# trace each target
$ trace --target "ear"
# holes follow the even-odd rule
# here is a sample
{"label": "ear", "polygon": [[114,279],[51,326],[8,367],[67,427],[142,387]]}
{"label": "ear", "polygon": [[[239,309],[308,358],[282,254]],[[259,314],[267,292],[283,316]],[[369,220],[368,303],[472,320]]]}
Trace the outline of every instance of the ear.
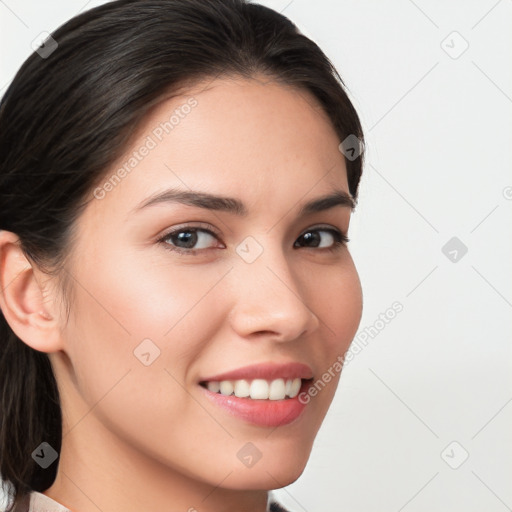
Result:
{"label": "ear", "polygon": [[0,307],[5,318],[11,328],[18,337],[29,346],[36,350],[48,353],[55,352],[62,349],[60,332],[56,310],[54,310],[55,298],[54,294],[48,290],[43,282],[48,283],[49,279],[26,256],[22,250],[17,234],[0,229]]}

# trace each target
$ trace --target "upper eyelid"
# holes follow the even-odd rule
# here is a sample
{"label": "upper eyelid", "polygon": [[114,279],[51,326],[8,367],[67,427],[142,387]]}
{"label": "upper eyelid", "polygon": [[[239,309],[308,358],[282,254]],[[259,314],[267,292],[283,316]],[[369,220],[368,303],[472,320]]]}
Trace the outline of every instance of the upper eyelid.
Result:
{"label": "upper eyelid", "polygon": [[222,235],[214,227],[208,224],[193,225],[189,224],[182,225],[178,225],[177,227],[169,228],[156,238],[160,239],[164,238],[174,233],[189,230],[200,230],[208,232],[216,236],[220,237]]}

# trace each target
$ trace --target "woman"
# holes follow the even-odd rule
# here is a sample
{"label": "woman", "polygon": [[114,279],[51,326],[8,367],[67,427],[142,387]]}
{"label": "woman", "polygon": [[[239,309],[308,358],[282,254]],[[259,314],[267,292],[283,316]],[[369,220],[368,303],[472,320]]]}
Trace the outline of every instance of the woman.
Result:
{"label": "woman", "polygon": [[335,69],[320,49],[281,14],[244,0],[122,0],[105,4],[70,20],[24,63],[3,98],[0,109],[0,174],[1,384],[0,472],[12,496],[9,510],[133,511],[138,510],[263,512],[282,510],[268,491],[293,483],[304,470],[313,442],[333,398],[346,351],[357,330],[363,306],[359,278],[346,244],[351,212],[355,206],[362,167],[363,137],[360,122]]}

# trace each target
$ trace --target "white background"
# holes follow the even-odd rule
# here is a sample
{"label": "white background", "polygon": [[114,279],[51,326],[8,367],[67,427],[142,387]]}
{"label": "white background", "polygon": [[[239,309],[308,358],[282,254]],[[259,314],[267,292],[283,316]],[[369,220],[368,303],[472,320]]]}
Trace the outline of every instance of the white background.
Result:
{"label": "white background", "polygon": [[[365,301],[359,334],[374,323],[397,300],[404,310],[375,334],[343,371],[338,393],[317,439],[308,467],[297,483],[275,493],[293,512],[424,511],[501,512],[512,508],[512,359],[511,338],[512,286],[512,0],[451,1],[397,0],[382,2],[375,0],[268,0],[262,3],[284,13],[331,58],[347,85],[364,124],[368,147],[368,158],[362,181],[359,204],[350,227],[350,245],[362,282]],[[51,31],[77,13],[105,2],[0,0],[0,96],[31,49],[30,42],[43,31]],[[467,254],[452,262],[441,249],[454,236],[467,247]]]}

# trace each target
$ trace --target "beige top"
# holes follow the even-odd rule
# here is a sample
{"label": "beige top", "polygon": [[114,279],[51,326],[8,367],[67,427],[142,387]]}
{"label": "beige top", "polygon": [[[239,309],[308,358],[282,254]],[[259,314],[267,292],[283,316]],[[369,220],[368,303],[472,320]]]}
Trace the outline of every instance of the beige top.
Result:
{"label": "beige top", "polygon": [[35,491],[30,492],[30,500],[28,512],[71,512],[69,509],[43,494]]}

